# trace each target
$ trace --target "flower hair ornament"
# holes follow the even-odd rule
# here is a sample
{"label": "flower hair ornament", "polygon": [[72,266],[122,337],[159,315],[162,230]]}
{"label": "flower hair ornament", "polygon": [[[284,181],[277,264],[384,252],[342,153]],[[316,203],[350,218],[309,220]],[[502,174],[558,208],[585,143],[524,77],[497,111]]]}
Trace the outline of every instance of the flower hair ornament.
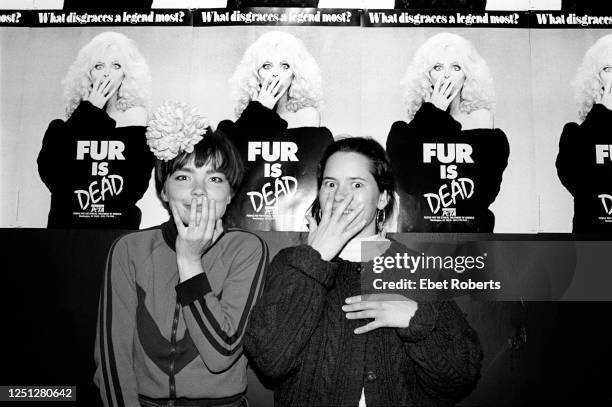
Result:
{"label": "flower hair ornament", "polygon": [[153,153],[159,160],[166,161],[173,159],[182,152],[192,153],[195,146],[202,139],[209,127],[209,122],[207,118],[198,114],[197,109],[185,103],[176,101],[166,101],[154,112],[149,122],[146,133],[147,143]]}

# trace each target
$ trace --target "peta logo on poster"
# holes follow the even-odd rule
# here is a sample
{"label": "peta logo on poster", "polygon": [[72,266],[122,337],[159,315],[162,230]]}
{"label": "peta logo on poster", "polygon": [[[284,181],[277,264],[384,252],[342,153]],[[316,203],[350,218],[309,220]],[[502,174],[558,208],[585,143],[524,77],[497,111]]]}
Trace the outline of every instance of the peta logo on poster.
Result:
{"label": "peta logo on poster", "polygon": [[292,196],[297,192],[298,182],[296,178],[289,176],[283,176],[282,165],[285,162],[300,162],[297,156],[298,148],[297,143],[291,142],[277,142],[260,141],[248,143],[248,154],[247,158],[249,162],[255,161],[260,157],[265,161],[264,168],[264,177],[275,179],[264,184],[261,191],[253,191],[247,192],[251,202],[254,211],[259,212],[266,206],[266,213],[275,213],[269,207],[275,205],[279,200],[286,196]]}
{"label": "peta logo on poster", "polygon": [[456,215],[456,209],[454,208],[444,208],[442,211],[442,216],[445,217],[455,217]]}
{"label": "peta logo on poster", "polygon": [[123,178],[119,175],[109,174],[109,161],[125,160],[124,154],[125,146],[123,142],[114,140],[79,140],[77,143],[76,156],[76,160],[92,160],[91,172],[91,176],[98,177],[102,177],[91,182],[87,189],[74,190],[77,197],[81,210],[85,210],[91,207],[91,212],[104,213],[104,208],[102,204],[108,197],[119,195],[123,188]]}
{"label": "peta logo on poster", "polygon": [[596,161],[597,164],[603,164],[612,162],[611,153],[612,149],[612,145],[595,145]]}

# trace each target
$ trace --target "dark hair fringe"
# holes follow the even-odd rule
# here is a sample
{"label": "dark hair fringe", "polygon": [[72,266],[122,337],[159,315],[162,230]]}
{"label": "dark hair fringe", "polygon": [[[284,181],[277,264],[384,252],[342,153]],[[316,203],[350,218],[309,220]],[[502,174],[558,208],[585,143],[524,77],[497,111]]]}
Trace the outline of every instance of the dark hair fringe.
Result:
{"label": "dark hair fringe", "polygon": [[[231,188],[232,195],[237,191],[242,181],[244,173],[244,165],[240,156],[236,148],[233,144],[222,132],[218,131],[213,132],[209,126],[203,138],[198,142],[191,153],[182,152],[173,159],[168,161],[157,160],[155,166],[155,183],[157,194],[160,199],[166,180],[176,171],[182,168],[190,162],[190,160],[194,160],[195,167],[199,168],[211,163],[214,170],[222,173],[226,176]],[[168,210],[167,203],[162,201],[163,204]]]}

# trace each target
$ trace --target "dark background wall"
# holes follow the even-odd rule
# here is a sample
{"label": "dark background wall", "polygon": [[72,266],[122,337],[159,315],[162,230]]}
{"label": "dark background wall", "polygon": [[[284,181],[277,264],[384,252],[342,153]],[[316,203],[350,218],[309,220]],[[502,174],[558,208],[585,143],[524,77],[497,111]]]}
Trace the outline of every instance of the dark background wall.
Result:
{"label": "dark background wall", "polygon": [[[3,281],[0,295],[3,326],[3,366],[0,381],[3,385],[76,385],[78,405],[99,406],[97,389],[93,383],[93,349],[99,289],[108,248],[122,231],[80,231],[29,229],[0,229],[0,237],[5,243],[3,252],[8,260],[3,268]],[[612,307],[610,303],[596,302],[591,303],[477,302],[462,296],[458,301],[472,325],[479,333],[485,355],[480,382],[472,394],[460,404],[465,406],[522,405],[610,405],[612,397],[605,389],[612,376],[609,370],[612,361],[611,336],[607,327]],[[249,374],[249,397],[253,406],[271,406],[272,393],[263,387],[251,370]],[[267,241],[273,256],[280,248],[300,243],[300,234],[265,232],[260,235]]]}

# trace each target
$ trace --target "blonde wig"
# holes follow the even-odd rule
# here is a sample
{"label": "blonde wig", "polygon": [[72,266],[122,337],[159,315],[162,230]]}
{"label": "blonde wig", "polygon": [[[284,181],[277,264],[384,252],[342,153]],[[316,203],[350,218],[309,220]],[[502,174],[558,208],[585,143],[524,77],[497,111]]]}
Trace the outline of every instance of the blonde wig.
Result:
{"label": "blonde wig", "polygon": [[272,50],[278,51],[288,63],[293,71],[294,77],[288,91],[288,99],[286,105],[287,110],[295,112],[305,107],[311,107],[318,108],[322,98],[322,84],[320,70],[315,60],[306,49],[300,40],[288,33],[273,31],[264,34],[251,45],[247,49],[230,80],[235,106],[235,113],[238,118],[248,104],[259,92],[259,84],[258,71]]}
{"label": "blonde wig", "polygon": [[120,56],[120,60],[125,76],[118,91],[116,106],[119,110],[124,111],[131,107],[138,106],[148,107],[152,96],[152,81],[148,66],[144,58],[140,53],[133,41],[121,34],[114,32],[105,32],[95,37],[79,51],[76,59],[70,67],[66,76],[62,82],[64,90],[64,101],[66,117],[70,117],[80,102],[88,96],[92,85],[91,71],[101,55],[110,47],[115,47]]}
{"label": "blonde wig", "polygon": [[575,92],[575,98],[577,105],[580,119],[583,121],[593,106],[603,93],[603,84],[600,79],[599,75],[602,69],[608,64],[612,65],[612,34],[608,34],[600,39],[586,52],[582,62],[578,69],[574,80],[572,84]]}
{"label": "blonde wig", "polygon": [[456,52],[459,56],[459,63],[465,75],[465,81],[459,95],[460,99],[459,110],[468,113],[480,109],[494,110],[494,98],[493,81],[487,64],[469,41],[459,35],[448,33],[440,33],[429,38],[416,52],[401,83],[408,117],[410,121],[424,102],[430,97],[433,89],[429,73],[439,61],[437,60],[441,55],[449,50]]}

